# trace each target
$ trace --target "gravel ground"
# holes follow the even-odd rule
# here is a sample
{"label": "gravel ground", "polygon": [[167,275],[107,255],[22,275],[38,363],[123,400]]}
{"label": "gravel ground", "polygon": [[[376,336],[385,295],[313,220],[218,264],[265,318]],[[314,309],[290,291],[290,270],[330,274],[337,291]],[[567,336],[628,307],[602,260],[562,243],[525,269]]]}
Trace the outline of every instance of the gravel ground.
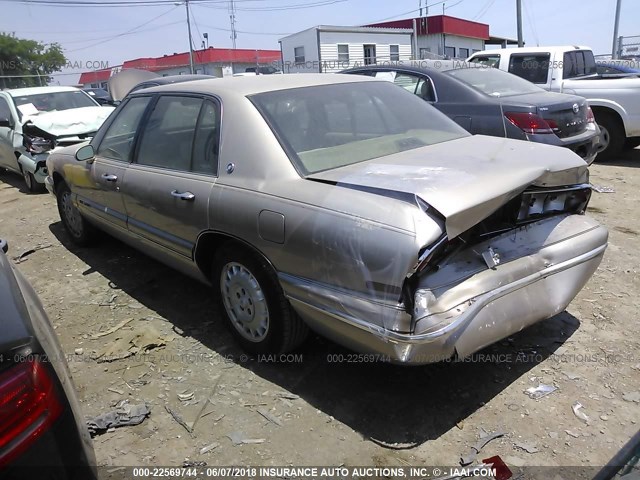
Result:
{"label": "gravel ground", "polygon": [[[59,220],[55,199],[47,194],[25,194],[20,177],[4,173],[0,178],[0,235],[9,241],[11,257],[36,289],[68,355],[84,414],[90,417],[110,410],[124,399],[133,404],[147,402],[152,415],[138,426],[124,427],[94,437],[97,461],[104,466],[147,465],[181,465],[186,458],[212,465],[456,465],[484,433],[505,432],[485,447],[479,458],[499,455],[513,466],[602,466],[640,427],[640,341],[638,330],[640,254],[639,250],[640,150],[628,151],[620,161],[591,166],[591,183],[615,188],[615,193],[594,193],[588,212],[610,229],[610,245],[600,268],[567,310],[481,352],[474,362],[447,363],[411,368],[361,362],[338,362],[340,355],[349,360],[349,352],[316,336],[291,356],[250,358],[237,348],[218,318],[209,289],[107,236],[94,248],[77,248],[70,243]],[[523,391],[540,383],[557,386],[557,390],[544,398],[532,400]],[[580,420],[571,408],[578,401],[589,420]],[[42,247],[19,262],[14,257],[36,247]],[[131,347],[136,355],[117,359]],[[187,428],[179,424],[169,410],[182,420]]]}

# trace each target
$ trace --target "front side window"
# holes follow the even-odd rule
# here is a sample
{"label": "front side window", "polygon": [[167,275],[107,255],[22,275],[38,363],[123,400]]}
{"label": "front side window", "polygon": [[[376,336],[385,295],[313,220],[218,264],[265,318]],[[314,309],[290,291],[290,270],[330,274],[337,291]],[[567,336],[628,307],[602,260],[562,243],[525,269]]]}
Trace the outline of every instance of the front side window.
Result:
{"label": "front side window", "polygon": [[97,155],[120,161],[130,162],[131,150],[137,129],[141,119],[152,97],[134,97],[129,100],[121,109],[114,120],[109,126],[100,144],[97,149]]}
{"label": "front side window", "polygon": [[467,132],[443,114],[411,93],[388,82],[357,82],[351,83],[317,86],[260,93],[249,97],[276,134],[281,144],[300,173],[306,175],[467,136]]}
{"label": "front side window", "polygon": [[304,64],[305,62],[305,51],[303,46],[299,46],[301,47],[295,47],[294,50],[294,60],[296,64]]}
{"label": "front side window", "polygon": [[513,54],[510,59],[509,64],[508,71],[513,74],[535,84],[546,84],[550,70],[550,53],[542,53],[540,54]]}
{"label": "front side window", "polygon": [[390,60],[393,61],[399,61],[400,59],[399,49],[399,45],[390,45]]}
{"label": "front side window", "polygon": [[340,44],[337,46],[338,50],[338,60],[341,62],[348,62],[349,60],[349,46],[346,44]]}
{"label": "front side window", "polygon": [[8,103],[5,98],[0,97],[0,119],[6,119],[11,120],[12,116],[10,108]]}
{"label": "front side window", "polygon": [[190,171],[193,145],[196,127],[203,102],[201,98],[167,95],[159,98],[151,113],[143,131],[136,161],[138,164],[184,171]]}

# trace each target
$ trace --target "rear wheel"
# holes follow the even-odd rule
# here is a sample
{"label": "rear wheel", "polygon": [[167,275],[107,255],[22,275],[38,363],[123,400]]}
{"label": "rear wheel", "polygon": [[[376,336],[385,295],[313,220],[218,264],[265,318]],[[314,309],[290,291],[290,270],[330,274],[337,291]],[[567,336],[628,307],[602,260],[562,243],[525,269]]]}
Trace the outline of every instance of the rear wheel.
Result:
{"label": "rear wheel", "polygon": [[625,144],[626,138],[623,124],[618,117],[611,113],[605,112],[598,112],[596,115],[596,120],[601,130],[601,136],[604,149],[599,153],[595,161],[607,161],[617,158],[621,152]]}
{"label": "rear wheel", "polygon": [[75,244],[82,246],[87,246],[93,242],[95,234],[95,228],[88,222],[82,216],[80,212],[73,203],[72,199],[72,195],[67,185],[62,182],[57,188],[57,201],[59,214],[65,229]]}
{"label": "rear wheel", "polygon": [[296,314],[284,294],[270,265],[262,258],[235,243],[228,243],[220,248],[213,258],[212,281],[215,294],[218,298],[221,314],[236,339],[246,351],[256,354],[269,353],[283,353],[291,350],[302,343],[308,334],[308,327]]}

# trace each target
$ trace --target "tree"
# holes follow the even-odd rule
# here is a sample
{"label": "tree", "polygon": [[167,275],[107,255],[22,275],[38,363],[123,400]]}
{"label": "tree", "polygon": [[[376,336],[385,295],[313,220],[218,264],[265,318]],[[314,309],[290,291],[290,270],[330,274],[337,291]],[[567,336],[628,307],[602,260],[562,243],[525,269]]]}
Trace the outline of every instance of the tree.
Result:
{"label": "tree", "polygon": [[60,45],[56,43],[46,45],[37,41],[17,38],[13,35],[2,33],[0,37],[0,88],[14,88],[45,85],[51,80],[50,74],[60,70],[67,62]]}

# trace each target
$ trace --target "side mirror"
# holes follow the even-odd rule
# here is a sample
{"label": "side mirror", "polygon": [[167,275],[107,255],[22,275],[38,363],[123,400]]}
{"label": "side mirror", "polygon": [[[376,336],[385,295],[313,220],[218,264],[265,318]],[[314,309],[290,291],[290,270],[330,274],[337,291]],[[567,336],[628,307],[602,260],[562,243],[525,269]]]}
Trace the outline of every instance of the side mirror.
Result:
{"label": "side mirror", "polygon": [[95,156],[95,151],[92,145],[88,144],[78,149],[75,154],[76,161],[85,161],[92,160]]}
{"label": "side mirror", "polygon": [[8,251],[8,244],[6,240],[2,239],[0,239],[0,249],[6,254]]}
{"label": "side mirror", "polygon": [[1,117],[3,118],[0,118],[0,127],[12,128],[13,127],[11,119],[5,117]]}

